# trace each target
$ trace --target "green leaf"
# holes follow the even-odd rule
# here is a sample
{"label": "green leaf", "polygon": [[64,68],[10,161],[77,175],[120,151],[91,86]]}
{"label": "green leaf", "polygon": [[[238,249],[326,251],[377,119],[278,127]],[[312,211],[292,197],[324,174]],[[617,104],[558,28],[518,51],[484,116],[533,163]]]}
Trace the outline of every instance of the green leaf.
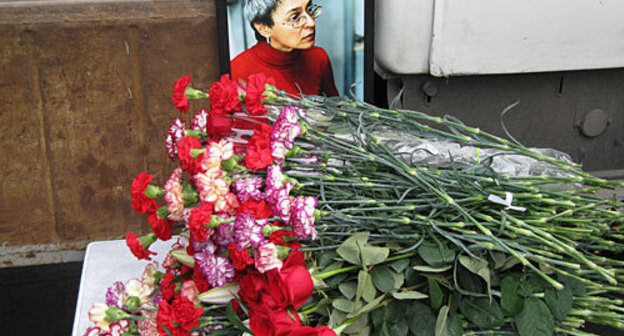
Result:
{"label": "green leaf", "polygon": [[417,265],[412,267],[414,270],[422,272],[431,273],[441,273],[449,270],[454,266],[452,265],[448,265],[440,267],[434,267],[423,265]]}
{"label": "green leaf", "polygon": [[242,331],[244,331],[248,333],[252,333],[251,332],[243,323],[240,319],[239,317],[234,310],[232,305],[232,301],[230,301],[227,306],[226,311],[226,315],[229,321],[235,326]]}
{"label": "green leaf", "polygon": [[357,284],[354,282],[344,282],[346,283],[342,283],[338,286],[340,291],[348,300],[352,300],[356,295]]}
{"label": "green leaf", "polygon": [[573,302],[573,296],[571,287],[565,287],[561,290],[557,290],[553,288],[547,288],[545,291],[544,299],[555,319],[562,321],[568,314],[572,308]]}
{"label": "green leaf", "polygon": [[355,302],[348,300],[344,298],[337,298],[332,301],[332,306],[338,310],[347,313],[354,311],[356,306]]}
{"label": "green leaf", "polygon": [[436,321],[435,332],[435,336],[449,336],[448,327],[448,314],[449,310],[448,306],[443,306],[440,310],[437,317]]}
{"label": "green leaf", "polygon": [[389,254],[389,248],[382,247],[378,247],[367,245],[360,245],[361,251],[361,257],[362,263],[366,266],[378,264],[384,261],[388,258]]}
{"label": "green leaf", "polygon": [[453,315],[451,315],[448,320],[448,332],[449,336],[463,336],[464,334],[463,326],[462,322],[461,315],[457,314]]}
{"label": "green leaf", "polygon": [[559,279],[558,277],[559,282],[563,283],[566,288],[570,288],[572,292],[573,296],[578,296],[582,297],[587,295],[586,288],[584,283],[578,280],[571,277],[565,276],[559,276]]}
{"label": "green leaf", "polygon": [[436,318],[429,307],[421,303],[415,302],[409,306],[408,311],[408,318],[409,331],[416,336],[430,336],[435,334]]}
{"label": "green leaf", "polygon": [[334,250],[328,250],[330,251],[325,251],[319,255],[317,259],[317,264],[319,268],[324,269],[333,262],[334,262],[338,255]]}
{"label": "green leaf", "polygon": [[425,294],[417,291],[405,291],[403,292],[393,292],[391,293],[394,298],[398,300],[413,300],[424,299],[428,297],[429,296]]}
{"label": "green leaf", "polygon": [[488,294],[491,294],[490,273],[487,260],[481,258],[477,259],[462,255],[459,258],[460,264],[473,273],[479,276],[486,282]]}
{"label": "green leaf", "polygon": [[525,303],[524,308],[520,314],[515,319],[515,325],[520,336],[549,336],[553,335],[555,325],[553,318],[546,304],[538,298],[530,297]]}
{"label": "green leaf", "polygon": [[433,267],[440,267],[453,261],[455,257],[455,253],[453,250],[449,249],[444,246],[440,246],[429,244],[423,244],[418,248],[418,252],[421,258],[428,264]]}
{"label": "green leaf", "polygon": [[383,299],[385,296],[385,294],[381,295],[362,307],[356,310],[355,310],[347,315],[347,318],[351,318],[361,314],[366,313],[370,311],[376,307]]}
{"label": "green leaf", "polygon": [[370,302],[374,299],[376,294],[376,290],[369,272],[362,270],[358,273],[358,281],[356,295],[356,302],[362,297],[366,302]]}
{"label": "green leaf", "polygon": [[519,281],[519,277],[511,275],[504,278],[501,284],[501,305],[503,312],[509,316],[515,316],[521,312],[523,308],[524,304],[523,298],[519,295],[518,290],[520,285]]}
{"label": "green leaf", "polygon": [[545,288],[550,287],[550,285],[536,275],[533,274],[526,278],[521,279],[521,283],[518,289],[518,293],[522,296],[529,296],[534,293],[541,292],[545,290]]}
{"label": "green leaf", "polygon": [[341,283],[345,281],[345,279],[350,275],[346,273],[342,273],[331,277],[329,278],[324,279],[325,283],[331,287],[335,287],[339,285]]}
{"label": "green leaf", "polygon": [[333,309],[329,319],[328,326],[331,328],[335,328],[341,325],[346,319],[346,313],[343,312],[337,309]]}
{"label": "green leaf", "polygon": [[409,265],[410,263],[410,259],[408,258],[403,259],[397,260],[389,264],[390,268],[392,268],[396,273],[400,273],[404,271]]}
{"label": "green leaf", "polygon": [[441,307],[444,297],[444,295],[437,281],[432,278],[428,278],[428,282],[429,294],[431,305],[433,309],[437,309]]}
{"label": "green leaf", "polygon": [[499,327],[503,319],[503,315],[500,306],[496,300],[491,300],[488,298],[478,298],[466,297],[460,302],[459,307],[462,314],[475,325],[481,328],[493,329]]}
{"label": "green leaf", "polygon": [[[368,315],[365,315],[361,317],[354,321],[348,326],[343,331],[344,334],[359,334],[365,329],[367,329],[368,321]],[[349,318],[349,316],[346,317]],[[365,335],[360,335],[363,336]]]}
{"label": "green leaf", "polygon": [[393,289],[396,290],[398,290],[403,287],[405,280],[405,276],[401,273],[398,274],[394,273],[395,281]]}
{"label": "green leaf", "polygon": [[337,252],[343,259],[352,264],[359,265],[362,263],[360,255],[360,247],[365,245],[369,236],[369,232],[357,232],[343,242],[337,250]]}
{"label": "green leaf", "polygon": [[335,261],[335,262],[328,264],[323,270],[323,272],[328,272],[333,271],[339,269],[344,265],[343,261]]}
{"label": "green leaf", "polygon": [[394,275],[389,269],[384,266],[377,265],[371,269],[371,273],[372,281],[377,289],[378,289],[382,292],[389,292],[394,289],[395,279]]}

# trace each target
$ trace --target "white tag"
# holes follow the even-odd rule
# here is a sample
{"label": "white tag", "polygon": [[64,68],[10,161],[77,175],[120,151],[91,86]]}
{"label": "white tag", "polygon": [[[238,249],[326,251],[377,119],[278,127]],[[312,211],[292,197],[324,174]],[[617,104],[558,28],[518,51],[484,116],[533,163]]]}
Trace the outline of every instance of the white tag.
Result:
{"label": "white tag", "polygon": [[516,206],[512,206],[513,198],[513,194],[509,192],[506,192],[506,196],[505,199],[503,199],[496,195],[491,194],[488,196],[488,200],[494,203],[505,206],[506,211],[507,210],[526,211],[525,207]]}

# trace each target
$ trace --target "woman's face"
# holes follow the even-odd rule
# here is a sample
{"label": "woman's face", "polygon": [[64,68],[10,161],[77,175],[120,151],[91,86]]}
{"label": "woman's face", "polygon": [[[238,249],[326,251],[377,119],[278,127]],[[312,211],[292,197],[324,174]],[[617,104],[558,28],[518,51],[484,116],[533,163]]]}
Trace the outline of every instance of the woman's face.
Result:
{"label": "woman's face", "polygon": [[[306,8],[311,5],[311,0],[281,0],[273,13],[272,18],[274,23],[272,27],[264,27],[269,37],[271,46],[279,50],[288,52],[294,49],[308,49],[313,47],[315,42],[315,19],[306,12]],[[302,16],[306,17],[301,27],[293,27],[294,24]]]}

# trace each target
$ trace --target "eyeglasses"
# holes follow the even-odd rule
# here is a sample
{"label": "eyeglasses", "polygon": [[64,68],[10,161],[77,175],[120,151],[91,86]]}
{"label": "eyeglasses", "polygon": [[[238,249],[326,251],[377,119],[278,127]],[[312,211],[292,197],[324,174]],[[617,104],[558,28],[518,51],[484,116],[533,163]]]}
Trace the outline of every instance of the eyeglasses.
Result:
{"label": "eyeglasses", "polygon": [[286,25],[296,29],[300,28],[306,24],[309,16],[313,20],[319,17],[322,13],[322,5],[310,4],[312,5],[307,6],[305,10],[306,15],[302,14],[295,14],[290,17],[287,22],[280,22],[284,25]]}

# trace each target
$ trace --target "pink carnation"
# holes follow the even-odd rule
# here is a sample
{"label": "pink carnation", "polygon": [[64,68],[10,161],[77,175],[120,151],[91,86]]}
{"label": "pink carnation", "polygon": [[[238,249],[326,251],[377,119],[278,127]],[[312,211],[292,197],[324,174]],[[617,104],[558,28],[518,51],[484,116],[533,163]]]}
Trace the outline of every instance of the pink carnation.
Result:
{"label": "pink carnation", "polygon": [[260,273],[264,273],[272,269],[280,269],[284,263],[278,259],[277,248],[273,243],[267,243],[260,246],[255,250],[255,264],[256,268]]}

